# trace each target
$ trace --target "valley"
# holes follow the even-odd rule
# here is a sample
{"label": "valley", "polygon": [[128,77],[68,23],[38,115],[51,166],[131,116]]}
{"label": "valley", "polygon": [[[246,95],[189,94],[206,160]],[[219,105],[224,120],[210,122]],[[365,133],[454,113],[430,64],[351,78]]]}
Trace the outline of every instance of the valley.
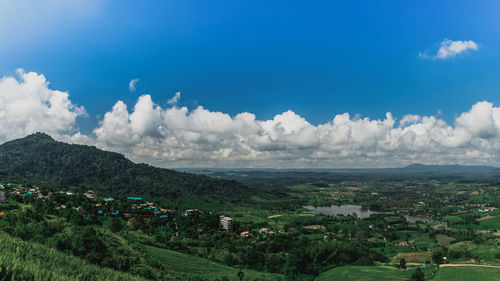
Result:
{"label": "valley", "polygon": [[[170,183],[183,178],[199,179],[232,190],[231,183],[235,183],[234,192],[208,193],[188,196],[179,201],[169,193],[179,194],[168,183],[163,192],[160,184],[156,198],[149,192],[116,186],[103,177],[107,187],[97,184],[95,190],[84,175],[71,185],[50,185],[59,174],[49,173],[43,179],[32,172],[22,180],[29,170],[0,179],[5,200],[0,205],[0,234],[6,250],[13,258],[3,259],[0,268],[12,281],[17,276],[26,276],[33,280],[42,280],[54,272],[73,280],[84,280],[98,270],[102,280],[119,280],[124,273],[138,280],[311,280],[420,280],[447,280],[464,270],[489,275],[500,270],[500,187],[493,174],[478,176],[475,172],[463,173],[456,181],[445,172],[429,177],[416,171],[401,173],[378,171],[363,172],[287,171],[203,171],[205,176],[173,171]],[[28,138],[40,160],[47,151],[59,150],[57,142],[36,136]],[[3,164],[3,167],[15,167],[28,162],[26,152],[17,155],[0,147],[0,156],[20,163]],[[49,271],[40,271],[37,267],[20,269],[16,264],[27,259],[33,263],[48,264]],[[75,274],[63,270],[54,258],[70,256]],[[22,249],[33,249],[20,256],[7,246],[16,240]],[[54,260],[41,260],[36,251],[53,251]],[[42,152],[35,149],[47,140],[53,148]],[[229,218],[232,223],[223,225],[221,216]],[[70,151],[79,147],[64,145]]]}

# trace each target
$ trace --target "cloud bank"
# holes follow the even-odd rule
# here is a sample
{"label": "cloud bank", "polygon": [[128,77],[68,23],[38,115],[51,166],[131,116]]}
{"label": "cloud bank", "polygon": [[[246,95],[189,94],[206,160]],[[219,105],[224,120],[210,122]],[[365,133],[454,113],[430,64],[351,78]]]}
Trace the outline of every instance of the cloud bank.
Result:
{"label": "cloud bank", "polygon": [[459,114],[452,125],[436,116],[407,115],[397,119],[389,111],[383,119],[377,119],[354,117],[347,113],[332,115],[332,119],[324,124],[314,125],[291,110],[276,115],[270,120],[258,120],[254,114],[245,112],[232,116],[222,112],[212,111],[200,106],[192,110],[177,105],[181,94],[174,95],[175,101],[163,107],[153,101],[151,95],[141,95],[131,109],[120,100],[107,112],[91,134],[81,134],[76,127],[78,117],[85,115],[85,110],[70,101],[68,93],[50,89],[44,75],[19,71],[19,78],[5,77],[0,80],[0,141],[18,138],[37,131],[46,132],[63,141],[95,145],[100,148],[122,153],[134,160],[165,167],[343,167],[378,167],[397,166],[417,162],[431,164],[485,164],[500,165],[500,108],[487,101],[476,102],[468,111]]}
{"label": "cloud bank", "polygon": [[310,167],[387,166],[402,165],[415,162],[442,164],[451,163],[486,164],[497,164],[500,145],[500,109],[485,101],[474,104],[469,111],[462,113],[452,126],[435,116],[406,115],[398,121],[389,112],[383,120],[352,117],[347,113],[335,115],[331,121],[315,126],[292,111],[282,113],[269,120],[257,120],[255,115],[247,112],[233,116],[220,112],[213,112],[200,106],[191,111],[184,107],[162,107],[154,103],[150,95],[142,95],[130,112],[121,100],[108,112],[94,131],[96,143],[99,147],[124,153],[135,159],[164,166],[278,167]]}

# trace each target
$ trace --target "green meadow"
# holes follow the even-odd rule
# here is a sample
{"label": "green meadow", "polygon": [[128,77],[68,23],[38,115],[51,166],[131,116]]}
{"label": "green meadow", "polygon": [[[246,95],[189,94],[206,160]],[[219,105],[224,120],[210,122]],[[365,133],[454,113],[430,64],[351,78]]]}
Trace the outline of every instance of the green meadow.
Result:
{"label": "green meadow", "polygon": [[[400,270],[394,267],[384,266],[352,266],[343,266],[334,268],[321,274],[313,280],[316,281],[329,281],[333,280],[338,281],[358,280],[369,281],[390,281],[409,280],[415,269]],[[427,268],[423,267],[424,274],[429,274],[434,267],[430,266]]]}
{"label": "green meadow", "polygon": [[[319,275],[314,281],[329,281],[333,280],[338,281],[358,280],[367,281],[395,281],[410,280],[411,276],[415,269],[410,269],[403,271],[393,267],[377,266],[340,266],[325,272]],[[431,280],[438,281],[500,281],[500,269],[494,268],[472,267],[441,267]],[[433,266],[426,267],[422,268],[426,276],[431,273],[434,268]]]}

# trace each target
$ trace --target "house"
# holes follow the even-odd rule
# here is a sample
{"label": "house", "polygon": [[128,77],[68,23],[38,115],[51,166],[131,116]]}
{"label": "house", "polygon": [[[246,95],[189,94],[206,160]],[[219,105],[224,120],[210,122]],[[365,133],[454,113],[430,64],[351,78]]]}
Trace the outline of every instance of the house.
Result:
{"label": "house", "polygon": [[127,197],[128,201],[129,200],[139,201],[142,200],[142,197]]}
{"label": "house", "polygon": [[95,192],[91,190],[88,190],[86,194],[85,192],[84,194],[87,198],[94,199],[96,196]]}
{"label": "house", "polygon": [[249,231],[243,231],[245,232],[241,232],[240,235],[242,237],[249,237],[250,235]]}
{"label": "house", "polygon": [[261,228],[259,231],[259,233],[263,234],[267,234],[268,233],[268,229],[266,228]]}
{"label": "house", "polygon": [[4,203],[6,202],[6,198],[5,193],[3,190],[0,190],[0,203]]}
{"label": "house", "polygon": [[103,200],[107,202],[114,201],[114,198],[112,197],[107,197],[109,198],[106,198]]}

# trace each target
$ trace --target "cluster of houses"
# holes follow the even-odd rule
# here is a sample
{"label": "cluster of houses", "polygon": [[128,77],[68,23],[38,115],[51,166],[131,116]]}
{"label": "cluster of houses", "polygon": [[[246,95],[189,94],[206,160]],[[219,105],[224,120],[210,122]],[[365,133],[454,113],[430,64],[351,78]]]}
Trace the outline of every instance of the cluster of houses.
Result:
{"label": "cluster of houses", "polygon": [[140,209],[145,210],[150,212],[154,215],[158,215],[160,219],[167,219],[168,217],[168,213],[172,211],[172,210],[158,206],[151,202],[144,202],[142,197],[127,197],[127,200],[135,203],[132,203],[132,208],[135,209]]}
{"label": "cluster of houses", "polygon": [[33,196],[36,198],[40,199],[49,198],[51,195],[51,193],[45,194],[47,195],[42,194],[42,193],[38,187],[32,187],[14,186],[10,183],[6,185],[11,189],[10,195],[21,195],[25,197],[29,196]]}
{"label": "cluster of houses", "polygon": [[[100,198],[98,199],[97,195],[92,189],[82,194],[94,202],[94,206],[98,216],[122,216],[125,218],[130,218],[132,214],[121,214],[119,210],[110,209],[109,204],[116,200],[112,197]],[[170,212],[175,212],[175,210],[164,208],[155,204],[155,203],[145,201],[142,197],[127,197],[127,201],[130,202],[130,208],[138,210],[143,210],[152,215],[157,216],[162,219],[168,219]],[[14,186],[8,184],[12,195],[19,196],[32,196],[35,198],[42,199],[51,197],[52,193],[43,194],[38,187],[31,188],[19,186]],[[222,229],[230,233],[234,231],[234,227],[233,218],[226,216],[220,216],[219,219],[220,225]],[[181,216],[189,216],[199,214],[202,212],[197,209],[187,209],[182,212]],[[0,203],[6,202],[5,189],[3,185],[0,185]],[[261,228],[258,233],[265,235],[269,233],[274,233],[266,228]],[[251,235],[250,231],[243,231],[238,235],[242,237],[250,237]],[[76,211],[84,213],[88,211],[81,206],[73,207]],[[59,193],[69,196],[76,195],[72,192],[68,191],[60,191]],[[62,204],[55,208],[66,208],[68,207]]]}

